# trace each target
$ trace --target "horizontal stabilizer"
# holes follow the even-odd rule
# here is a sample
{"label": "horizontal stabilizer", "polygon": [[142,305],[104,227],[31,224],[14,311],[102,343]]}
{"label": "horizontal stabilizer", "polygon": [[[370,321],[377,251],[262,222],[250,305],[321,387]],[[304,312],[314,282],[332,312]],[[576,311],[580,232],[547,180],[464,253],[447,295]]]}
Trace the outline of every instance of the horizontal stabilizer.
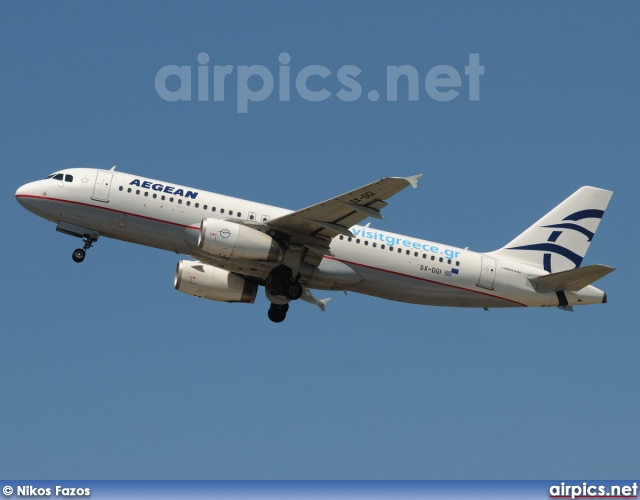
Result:
{"label": "horizontal stabilizer", "polygon": [[594,282],[615,270],[615,268],[598,264],[588,266],[535,277],[530,277],[529,281],[533,283],[539,291],[578,291]]}

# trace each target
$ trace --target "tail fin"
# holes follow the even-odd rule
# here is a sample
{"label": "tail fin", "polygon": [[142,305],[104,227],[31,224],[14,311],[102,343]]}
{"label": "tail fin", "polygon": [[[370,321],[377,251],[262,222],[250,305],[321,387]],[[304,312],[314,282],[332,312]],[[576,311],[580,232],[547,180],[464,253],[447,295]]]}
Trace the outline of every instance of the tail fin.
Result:
{"label": "tail fin", "polygon": [[580,266],[613,193],[607,190],[586,186],[581,188],[533,225],[502,248],[490,254],[542,268],[549,273],[569,270]]}

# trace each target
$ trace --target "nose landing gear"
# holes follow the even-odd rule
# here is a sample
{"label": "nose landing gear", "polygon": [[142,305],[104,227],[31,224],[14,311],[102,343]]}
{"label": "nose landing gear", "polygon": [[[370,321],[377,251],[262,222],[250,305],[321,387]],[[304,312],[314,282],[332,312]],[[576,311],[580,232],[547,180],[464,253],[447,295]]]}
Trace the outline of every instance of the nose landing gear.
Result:
{"label": "nose landing gear", "polygon": [[96,230],[79,226],[69,223],[63,221],[59,221],[56,227],[56,231],[83,239],[84,244],[83,248],[75,249],[72,255],[73,261],[79,263],[84,260],[87,250],[92,247],[94,243],[98,240],[100,233]]}
{"label": "nose landing gear", "polygon": [[72,259],[76,262],[79,263],[83,261],[85,257],[86,253],[84,249],[77,248],[79,249],[74,250],[72,255]]}
{"label": "nose landing gear", "polygon": [[79,248],[74,250],[72,254],[72,258],[74,262],[80,263],[84,260],[86,255],[86,251],[93,246],[93,245],[98,239],[91,236],[85,235],[84,234],[83,239],[84,244],[83,248]]}

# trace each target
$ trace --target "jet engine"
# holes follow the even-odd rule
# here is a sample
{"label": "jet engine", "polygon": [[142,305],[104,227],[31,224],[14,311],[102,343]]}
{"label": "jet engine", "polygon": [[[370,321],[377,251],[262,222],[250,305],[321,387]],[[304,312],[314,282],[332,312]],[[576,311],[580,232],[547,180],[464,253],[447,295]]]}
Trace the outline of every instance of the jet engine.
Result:
{"label": "jet engine", "polygon": [[257,294],[258,284],[249,281],[244,277],[213,266],[194,261],[183,260],[178,262],[174,280],[174,287],[179,291],[191,295],[211,300],[231,302],[253,303]]}
{"label": "jet engine", "polygon": [[255,229],[232,222],[214,218],[207,218],[202,220],[198,240],[198,247],[207,253],[225,257],[260,261],[277,262],[281,260],[283,253],[281,248],[273,238]]}

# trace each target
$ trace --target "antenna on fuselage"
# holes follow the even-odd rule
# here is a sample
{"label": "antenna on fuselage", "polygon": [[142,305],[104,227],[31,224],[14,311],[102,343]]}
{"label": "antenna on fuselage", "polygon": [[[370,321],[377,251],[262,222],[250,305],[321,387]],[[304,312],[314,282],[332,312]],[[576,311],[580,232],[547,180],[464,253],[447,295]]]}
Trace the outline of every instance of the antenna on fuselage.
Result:
{"label": "antenna on fuselage", "polygon": [[116,170],[116,166],[115,165],[109,170],[111,171],[115,171]]}

